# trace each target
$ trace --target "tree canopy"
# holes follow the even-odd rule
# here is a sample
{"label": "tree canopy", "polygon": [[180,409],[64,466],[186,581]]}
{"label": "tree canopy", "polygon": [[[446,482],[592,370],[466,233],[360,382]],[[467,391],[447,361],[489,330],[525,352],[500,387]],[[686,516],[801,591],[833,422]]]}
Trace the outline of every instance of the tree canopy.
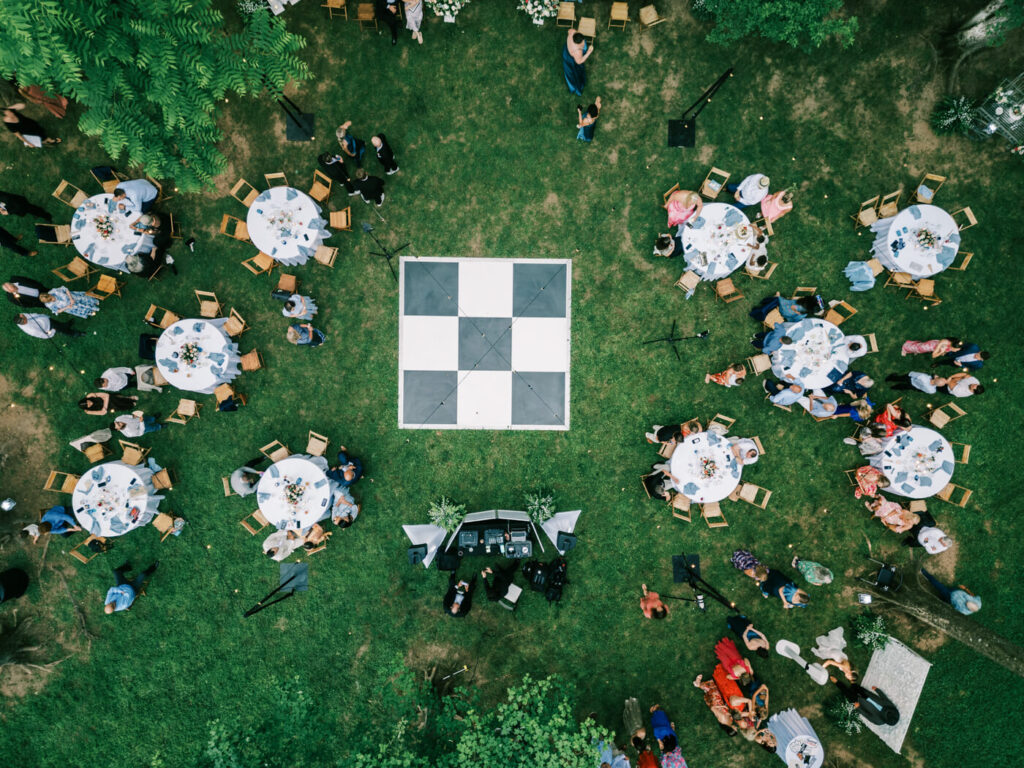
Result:
{"label": "tree canopy", "polygon": [[79,103],[84,109],[78,124],[84,134],[98,137],[105,151],[118,162],[123,154],[130,165],[140,165],[155,178],[174,178],[180,190],[194,190],[209,183],[227,164],[216,145],[223,135],[216,124],[218,104],[229,94],[279,93],[289,81],[311,77],[305,63],[294,53],[305,45],[305,38],[289,33],[280,20],[262,12],[245,16],[241,25],[229,33],[223,15],[211,6],[212,0],[120,0],[114,4],[87,0],[5,0],[0,5],[0,73],[24,86],[35,85]]}
{"label": "tree canopy", "polygon": [[782,42],[801,49],[816,48],[833,39],[847,48],[852,42],[859,25],[856,17],[845,17],[841,15],[843,0],[695,0],[694,7],[698,13],[708,16],[714,21],[715,27],[706,37],[709,42],[729,45],[753,33],[775,42]]}

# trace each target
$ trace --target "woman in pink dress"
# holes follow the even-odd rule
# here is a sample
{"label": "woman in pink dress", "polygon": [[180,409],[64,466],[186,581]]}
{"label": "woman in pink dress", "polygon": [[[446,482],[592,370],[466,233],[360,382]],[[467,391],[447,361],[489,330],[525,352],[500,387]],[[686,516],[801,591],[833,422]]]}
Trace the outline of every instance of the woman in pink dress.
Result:
{"label": "woman in pink dress", "polygon": [[857,469],[855,476],[857,487],[854,492],[855,498],[860,498],[866,496],[870,498],[876,497],[880,488],[885,488],[890,485],[890,481],[880,470],[873,466],[867,465]]}
{"label": "woman in pink dress", "polygon": [[925,354],[930,353],[933,358],[937,358],[947,353],[959,351],[963,346],[963,341],[956,338],[944,338],[925,341],[915,341],[909,340],[904,343],[901,349],[901,355],[905,356],[909,354]]}
{"label": "woman in pink dress", "polygon": [[898,503],[878,497],[866,503],[866,507],[890,530],[896,533],[903,533],[909,530],[920,521],[920,516],[902,507]]}
{"label": "woman in pink dress", "polygon": [[761,212],[765,219],[770,223],[775,221],[780,218],[793,209],[793,196],[791,190],[787,189],[774,194],[767,196],[761,201]]}
{"label": "woman in pink dress", "polygon": [[713,382],[725,387],[733,387],[738,386],[744,381],[746,373],[745,367],[741,365],[732,365],[721,373],[711,374],[707,374],[705,378],[705,383]]}
{"label": "woman in pink dress", "polygon": [[663,207],[668,211],[668,227],[677,226],[684,223],[692,218],[699,216],[703,206],[703,202],[698,194],[692,191],[682,190],[676,190],[671,194]]}

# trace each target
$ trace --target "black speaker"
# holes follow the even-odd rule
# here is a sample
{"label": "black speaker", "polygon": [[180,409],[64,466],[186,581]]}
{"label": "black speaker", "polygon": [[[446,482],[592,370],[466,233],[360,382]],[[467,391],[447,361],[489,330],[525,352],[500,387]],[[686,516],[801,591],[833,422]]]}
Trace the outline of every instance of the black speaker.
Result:
{"label": "black speaker", "polygon": [[426,544],[422,544],[410,547],[408,547],[407,554],[409,564],[414,566],[421,563],[426,557],[428,549]]}
{"label": "black speaker", "polygon": [[459,567],[460,559],[457,555],[449,553],[440,553],[436,560],[438,569],[442,571],[455,571]]}
{"label": "black speaker", "polygon": [[677,147],[686,147],[691,148],[695,146],[695,118],[691,118],[687,120],[668,120],[668,147],[672,148]]}
{"label": "black speaker", "polygon": [[577,537],[571,533],[559,531],[556,538],[556,548],[563,553],[573,549],[576,545],[577,541]]}

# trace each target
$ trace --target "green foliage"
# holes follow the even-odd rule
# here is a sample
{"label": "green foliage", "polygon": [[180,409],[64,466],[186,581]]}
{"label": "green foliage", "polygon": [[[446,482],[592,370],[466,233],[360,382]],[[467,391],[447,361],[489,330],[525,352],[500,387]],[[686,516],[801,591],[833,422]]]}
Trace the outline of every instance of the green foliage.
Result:
{"label": "green foliage", "polygon": [[851,622],[855,641],[859,645],[873,651],[884,649],[890,639],[888,634],[884,617],[870,612],[855,615]]}
{"label": "green foliage", "polygon": [[840,694],[826,701],[825,713],[836,725],[848,735],[855,735],[862,731],[864,724],[855,705]]}
{"label": "green foliage", "polygon": [[526,511],[533,523],[537,525],[541,524],[551,517],[555,512],[555,502],[553,493],[549,491],[540,491],[525,494]]}
{"label": "green foliage", "polygon": [[429,514],[431,523],[443,528],[448,532],[452,532],[457,528],[465,514],[465,504],[456,504],[450,499],[446,497],[442,497],[439,499],[430,503]]}
{"label": "green foliage", "polygon": [[967,135],[977,119],[977,110],[973,101],[965,96],[946,95],[939,103],[931,115],[930,122],[936,133],[946,135],[954,134]]}
{"label": "green foliage", "polygon": [[757,34],[773,42],[782,42],[794,47],[806,50],[817,48],[833,38],[845,48],[851,45],[858,27],[857,17],[845,17],[840,14],[843,7],[843,0],[694,0],[693,6],[697,14],[712,19],[716,27],[707,35],[708,42],[729,45],[751,34]]}
{"label": "green foliage", "polygon": [[6,0],[0,7],[0,75],[17,78],[20,85],[37,84],[84,106],[78,127],[87,135],[96,136],[111,159],[141,166],[155,178],[175,178],[179,190],[192,191],[212,184],[213,177],[225,170],[226,160],[215,146],[223,136],[216,123],[218,104],[231,93],[255,95],[265,90],[275,96],[289,81],[311,77],[308,68],[294,53],[305,45],[305,39],[287,32],[282,21],[265,12],[244,16],[242,30],[227,36],[224,17],[205,0],[126,0],[116,3],[94,3],[89,0],[71,0],[61,4],[31,0]]}

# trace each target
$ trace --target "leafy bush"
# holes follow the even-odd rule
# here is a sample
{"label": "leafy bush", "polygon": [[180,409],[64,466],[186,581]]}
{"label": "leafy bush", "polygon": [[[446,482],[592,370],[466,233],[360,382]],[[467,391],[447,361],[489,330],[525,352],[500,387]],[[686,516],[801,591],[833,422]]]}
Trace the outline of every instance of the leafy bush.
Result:
{"label": "leafy bush", "polygon": [[854,617],[851,623],[854,633],[855,641],[860,645],[873,651],[884,649],[888,643],[889,639],[884,618],[870,612],[865,612]]}
{"label": "leafy bush", "polygon": [[977,119],[977,109],[973,101],[965,96],[956,96],[948,95],[941,100],[931,116],[930,122],[936,133],[944,135],[958,134],[967,135]]}
{"label": "leafy bush", "polygon": [[829,700],[826,704],[825,709],[826,715],[842,730],[848,735],[854,735],[860,733],[863,729],[864,724],[858,713],[858,709],[849,701],[845,697],[838,695]]}
{"label": "leafy bush", "polygon": [[547,491],[537,491],[539,492],[525,494],[526,511],[534,525],[540,525],[552,516],[555,511],[554,497],[552,492]]}
{"label": "leafy bush", "polygon": [[440,499],[431,503],[429,511],[430,520],[433,524],[443,528],[448,532],[453,532],[461,522],[465,514],[465,504],[456,504],[447,497],[441,497]]}
{"label": "leafy bush", "polygon": [[693,0],[693,9],[699,17],[709,19],[715,24],[714,28],[707,36],[708,42],[729,45],[751,34],[757,34],[773,42],[782,42],[800,49],[816,48],[833,39],[845,48],[851,45],[858,27],[857,18],[840,16],[843,5],[842,0]]}

